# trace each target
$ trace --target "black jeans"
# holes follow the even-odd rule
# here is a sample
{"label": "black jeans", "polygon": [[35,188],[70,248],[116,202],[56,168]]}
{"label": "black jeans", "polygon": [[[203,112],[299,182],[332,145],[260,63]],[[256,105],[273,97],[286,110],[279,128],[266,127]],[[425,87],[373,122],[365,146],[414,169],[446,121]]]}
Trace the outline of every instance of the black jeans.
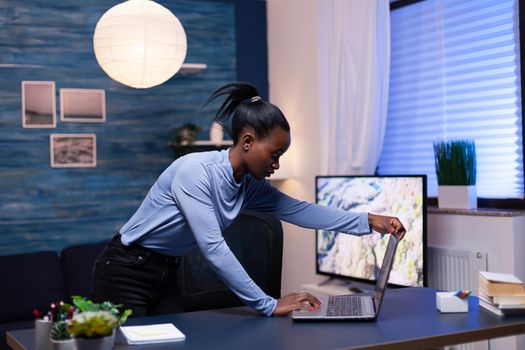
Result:
{"label": "black jeans", "polygon": [[180,257],[175,257],[164,255],[143,247],[136,243],[126,246],[121,243],[120,234],[116,234],[96,260],[93,272],[93,286],[91,297],[94,302],[109,301],[118,304],[123,304],[125,308],[133,309],[133,317],[174,313],[183,311],[180,299],[180,293],[177,284],[177,269],[180,263]]}

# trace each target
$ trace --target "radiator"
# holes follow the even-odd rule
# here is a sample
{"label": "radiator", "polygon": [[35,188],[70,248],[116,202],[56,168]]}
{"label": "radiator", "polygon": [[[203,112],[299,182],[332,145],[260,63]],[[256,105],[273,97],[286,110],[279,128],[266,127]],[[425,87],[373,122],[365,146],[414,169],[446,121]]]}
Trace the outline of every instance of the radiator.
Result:
{"label": "radiator", "polygon": [[453,291],[460,289],[468,289],[477,295],[478,291],[478,271],[482,270],[487,271],[487,254],[483,252],[468,251],[434,246],[428,246],[428,277],[429,287],[432,288]]}
{"label": "radiator", "polygon": [[[478,271],[482,270],[486,271],[488,267],[487,262],[487,253],[455,249],[433,246],[428,247],[427,271],[428,273],[428,286],[431,288],[452,291],[463,289],[467,289],[472,291],[476,296],[478,293]],[[447,350],[485,350],[489,349],[489,341],[482,341],[480,342],[470,343],[451,346],[444,348]]]}

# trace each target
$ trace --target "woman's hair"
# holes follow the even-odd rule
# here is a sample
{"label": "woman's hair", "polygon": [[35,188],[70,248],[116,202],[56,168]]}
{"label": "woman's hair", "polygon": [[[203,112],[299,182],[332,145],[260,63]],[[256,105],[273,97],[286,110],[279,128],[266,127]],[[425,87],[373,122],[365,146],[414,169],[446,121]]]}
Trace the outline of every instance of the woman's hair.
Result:
{"label": "woman's hair", "polygon": [[290,127],[284,115],[278,107],[260,98],[257,89],[251,84],[242,82],[238,82],[225,85],[216,90],[209,98],[205,105],[220,96],[226,96],[226,98],[218,110],[214,118],[232,138],[234,144],[237,144],[241,132],[248,128],[252,128],[257,136],[261,138],[267,137],[274,128],[279,127],[288,132],[290,131]]}

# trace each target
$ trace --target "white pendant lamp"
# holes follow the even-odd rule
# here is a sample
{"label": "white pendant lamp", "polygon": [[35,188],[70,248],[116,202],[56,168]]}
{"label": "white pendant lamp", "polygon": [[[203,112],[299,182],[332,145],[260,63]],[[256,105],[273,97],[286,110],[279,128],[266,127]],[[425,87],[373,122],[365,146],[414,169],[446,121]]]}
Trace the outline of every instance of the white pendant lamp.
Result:
{"label": "white pendant lamp", "polygon": [[120,83],[136,88],[148,88],[162,84],[178,72],[184,61],[187,49],[187,43],[185,31],[180,22],[170,10],[151,0],[129,0],[111,8],[101,17],[96,26],[93,42],[96,59],[106,74]]}

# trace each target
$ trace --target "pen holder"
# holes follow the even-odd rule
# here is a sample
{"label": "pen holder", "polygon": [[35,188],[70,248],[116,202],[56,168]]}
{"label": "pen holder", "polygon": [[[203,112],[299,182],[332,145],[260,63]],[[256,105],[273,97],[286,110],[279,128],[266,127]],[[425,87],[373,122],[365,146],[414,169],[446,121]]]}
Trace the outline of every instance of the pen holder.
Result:
{"label": "pen holder", "polygon": [[463,298],[456,296],[454,292],[436,292],[436,306],[439,311],[443,313],[453,313],[468,312],[468,296]]}
{"label": "pen holder", "polygon": [[35,319],[35,344],[36,350],[51,350],[51,344],[50,333],[52,322],[48,320],[47,321],[42,319]]}

